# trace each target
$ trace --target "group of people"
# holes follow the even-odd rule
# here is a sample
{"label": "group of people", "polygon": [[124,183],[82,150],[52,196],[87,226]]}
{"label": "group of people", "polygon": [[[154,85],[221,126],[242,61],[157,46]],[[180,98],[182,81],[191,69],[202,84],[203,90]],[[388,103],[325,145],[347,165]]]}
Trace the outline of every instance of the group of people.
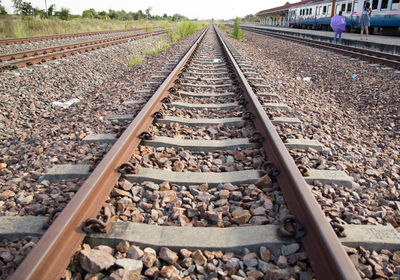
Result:
{"label": "group of people", "polygon": [[[359,24],[361,25],[361,40],[363,39],[363,35],[365,30],[365,40],[368,40],[370,21],[370,14],[371,16],[372,9],[369,2],[364,2],[364,4],[361,16],[359,20]],[[346,27],[346,23],[345,19],[342,15],[342,11],[340,11],[339,14],[334,16],[331,20],[331,26],[333,30],[335,33],[333,43],[335,43],[336,45],[337,37],[340,39],[338,41],[341,45],[342,41],[341,34],[345,31]]]}

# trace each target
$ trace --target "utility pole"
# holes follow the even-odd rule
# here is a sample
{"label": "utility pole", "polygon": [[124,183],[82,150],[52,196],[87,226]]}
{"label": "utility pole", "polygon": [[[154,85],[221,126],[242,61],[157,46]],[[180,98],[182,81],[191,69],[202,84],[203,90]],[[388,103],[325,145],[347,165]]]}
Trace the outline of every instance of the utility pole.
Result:
{"label": "utility pole", "polygon": [[47,0],[45,0],[45,5],[46,13],[48,16],[49,17],[47,5]]}

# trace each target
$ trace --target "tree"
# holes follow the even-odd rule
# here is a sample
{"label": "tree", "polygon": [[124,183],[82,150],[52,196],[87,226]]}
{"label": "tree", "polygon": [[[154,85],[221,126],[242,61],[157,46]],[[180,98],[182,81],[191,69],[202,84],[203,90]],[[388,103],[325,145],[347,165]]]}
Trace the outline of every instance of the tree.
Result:
{"label": "tree", "polygon": [[34,15],[34,10],[30,2],[24,2],[21,0],[13,0],[14,6],[18,14],[23,15]]}
{"label": "tree", "polygon": [[7,14],[7,11],[6,11],[4,6],[2,5],[1,4],[1,0],[0,1],[0,15],[3,15]]}
{"label": "tree", "polygon": [[145,11],[147,19],[150,19],[151,18],[151,14],[150,13],[152,9],[152,7],[148,7]]}
{"label": "tree", "polygon": [[111,8],[108,13],[108,17],[111,19],[118,19],[118,15],[116,11],[115,10],[111,10]]}
{"label": "tree", "polygon": [[82,17],[87,18],[96,18],[98,17],[98,13],[92,8],[88,10],[84,10],[82,13]]}
{"label": "tree", "polygon": [[108,15],[106,11],[100,11],[99,13],[98,11],[99,18],[102,19],[109,19]]}
{"label": "tree", "polygon": [[54,4],[50,5],[50,6],[47,11],[47,14],[49,17],[53,15],[55,8],[55,4]]}
{"label": "tree", "polygon": [[69,19],[71,15],[69,9],[65,8],[61,8],[61,10],[58,14],[59,18],[63,20],[67,20]]}

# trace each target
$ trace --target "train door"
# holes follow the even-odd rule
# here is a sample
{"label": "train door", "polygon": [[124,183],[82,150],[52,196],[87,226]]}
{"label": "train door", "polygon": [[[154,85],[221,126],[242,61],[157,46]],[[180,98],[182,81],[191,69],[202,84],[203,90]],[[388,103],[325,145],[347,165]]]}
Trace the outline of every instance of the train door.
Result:
{"label": "train door", "polygon": [[[374,26],[380,26],[380,22],[384,20],[382,14],[379,10],[380,10],[380,5],[379,5],[381,1],[377,0],[372,0],[371,7],[372,5],[372,12],[370,18],[370,23],[371,29],[370,27],[370,32],[372,35],[373,27]],[[374,14],[375,12],[375,16]]]}
{"label": "train door", "polygon": [[353,1],[349,1],[348,3],[347,1],[346,11],[344,12],[346,20],[346,27],[347,29],[351,28],[352,24],[352,17],[353,5]]}

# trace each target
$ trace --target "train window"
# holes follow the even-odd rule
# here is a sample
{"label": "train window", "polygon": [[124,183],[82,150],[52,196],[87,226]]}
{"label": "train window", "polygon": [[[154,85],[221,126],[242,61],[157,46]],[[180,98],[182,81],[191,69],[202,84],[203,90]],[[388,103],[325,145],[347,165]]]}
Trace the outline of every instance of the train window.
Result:
{"label": "train window", "polygon": [[372,9],[374,10],[378,8],[378,4],[379,0],[372,0]]}
{"label": "train window", "polygon": [[327,10],[327,7],[325,5],[323,8],[323,14],[326,14]]}
{"label": "train window", "polygon": [[348,3],[347,6],[347,13],[351,13],[352,9],[352,3]]}
{"label": "train window", "polygon": [[396,10],[399,9],[399,4],[400,0],[392,0],[391,10],[392,8],[392,10]]}
{"label": "train window", "polygon": [[310,8],[310,15],[312,15],[312,8]]}
{"label": "train window", "polygon": [[382,0],[381,5],[381,9],[387,9],[388,5],[388,0]]}
{"label": "train window", "polygon": [[338,4],[336,5],[335,14],[338,14],[340,10],[340,4]]}
{"label": "train window", "polygon": [[347,10],[345,9],[346,5],[345,3],[341,5],[341,11],[345,12],[343,11]]}

